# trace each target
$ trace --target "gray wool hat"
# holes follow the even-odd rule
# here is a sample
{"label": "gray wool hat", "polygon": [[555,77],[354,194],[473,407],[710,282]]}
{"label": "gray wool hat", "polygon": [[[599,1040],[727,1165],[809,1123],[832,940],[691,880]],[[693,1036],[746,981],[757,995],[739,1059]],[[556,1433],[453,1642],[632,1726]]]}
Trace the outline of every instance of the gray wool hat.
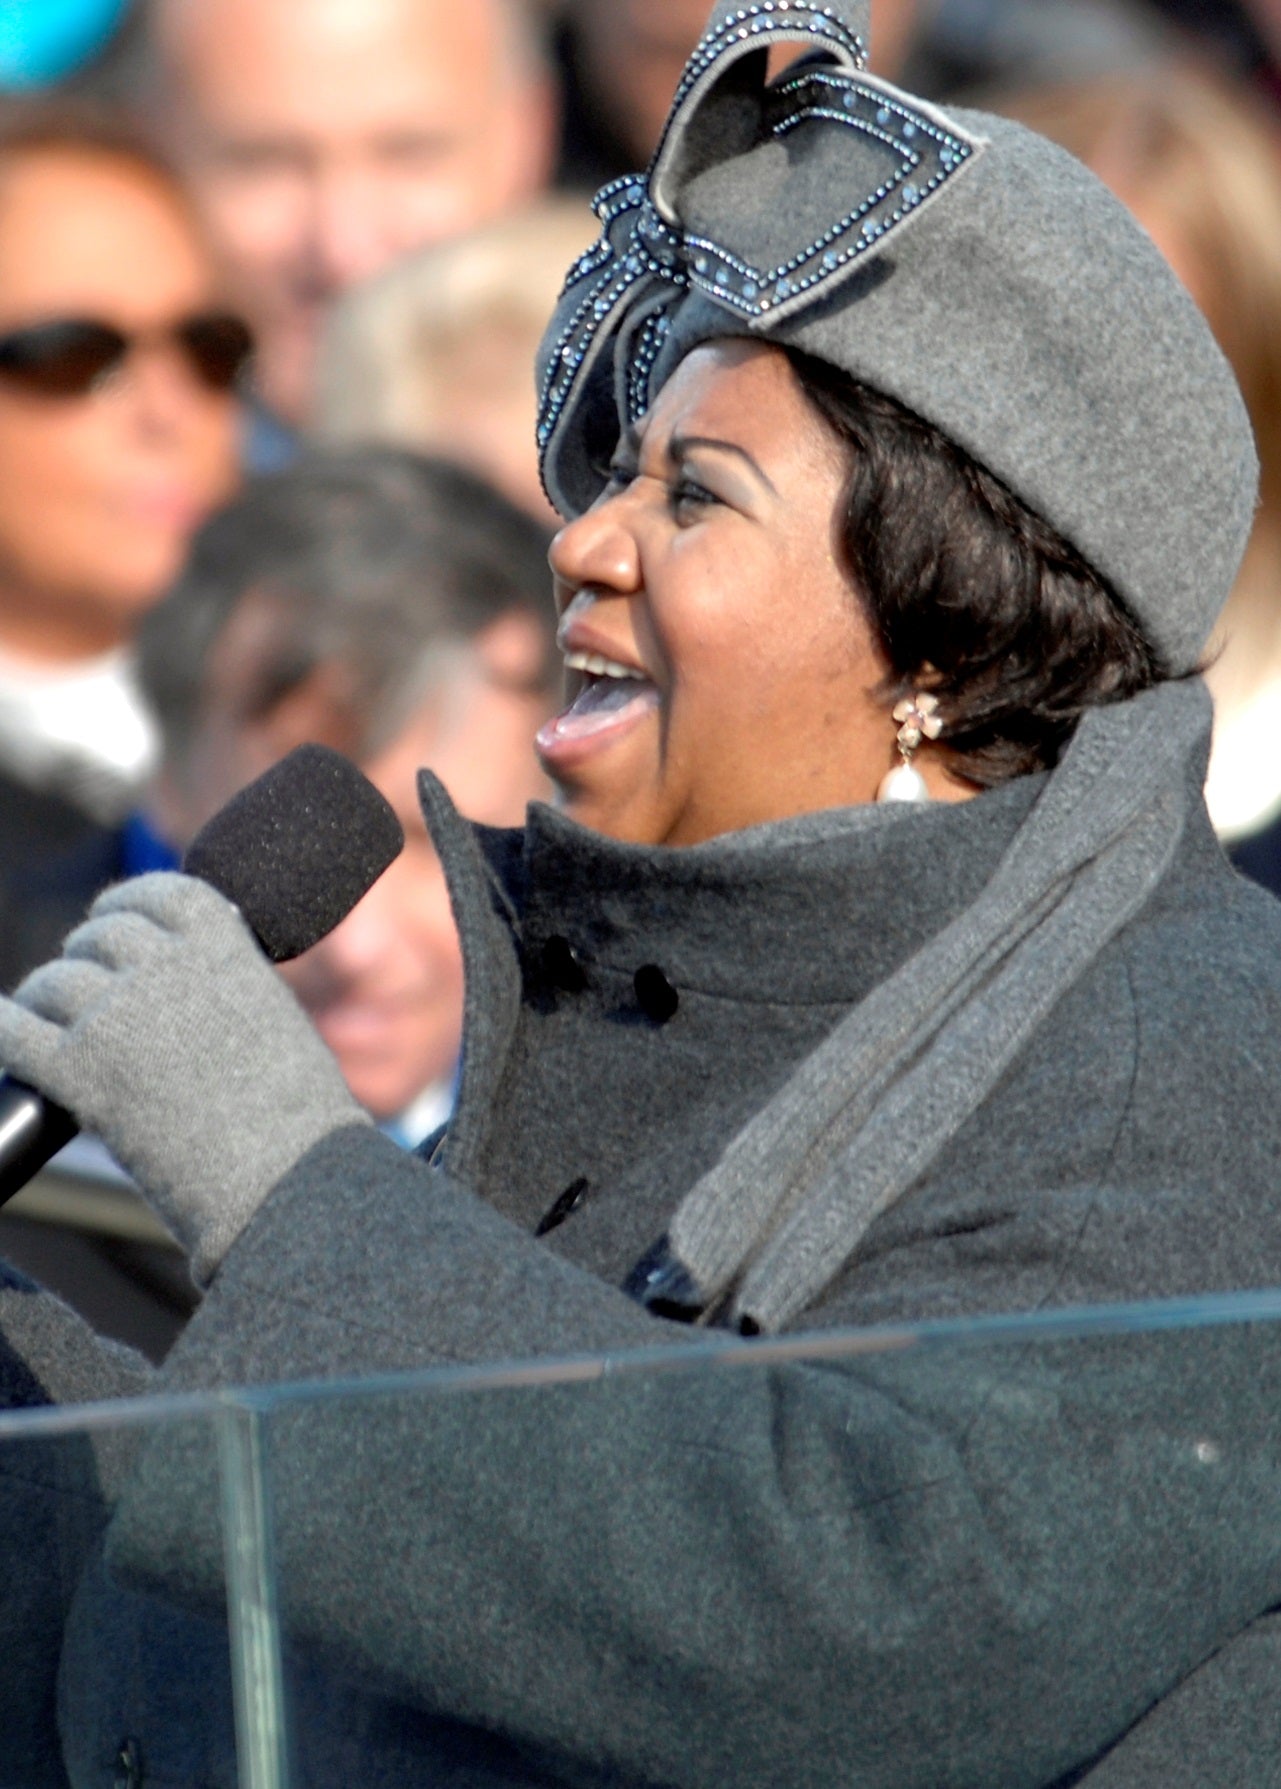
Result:
{"label": "gray wool hat", "polygon": [[[707,338],[739,335],[796,347],[835,365],[935,424],[1064,536],[1120,594],[1174,672],[1193,667],[1230,589],[1253,523],[1258,466],[1248,416],[1231,370],[1197,309],[1152,243],[1104,186],[1068,154],[1017,124],[970,110],[942,111],[866,73],[866,0],[766,0],[739,7],[721,0],[686,69],[650,172],[611,182],[594,201],[603,236],[573,265],[540,352],[539,442],[545,487],[558,510],[572,517],[595,500],[619,428],[642,414],[681,357]],[[767,83],[769,48],[800,41],[813,52]]]}

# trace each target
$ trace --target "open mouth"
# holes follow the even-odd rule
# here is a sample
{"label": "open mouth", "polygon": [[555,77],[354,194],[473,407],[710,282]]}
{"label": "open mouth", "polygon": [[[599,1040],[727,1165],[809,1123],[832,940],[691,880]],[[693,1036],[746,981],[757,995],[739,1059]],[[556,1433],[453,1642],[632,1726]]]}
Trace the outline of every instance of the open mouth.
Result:
{"label": "open mouth", "polygon": [[543,756],[555,758],[581,741],[629,728],[659,704],[659,689],[638,669],[592,652],[570,651],[565,656],[566,669],[572,674],[570,684],[572,698],[566,708],[541,729],[535,741]]}

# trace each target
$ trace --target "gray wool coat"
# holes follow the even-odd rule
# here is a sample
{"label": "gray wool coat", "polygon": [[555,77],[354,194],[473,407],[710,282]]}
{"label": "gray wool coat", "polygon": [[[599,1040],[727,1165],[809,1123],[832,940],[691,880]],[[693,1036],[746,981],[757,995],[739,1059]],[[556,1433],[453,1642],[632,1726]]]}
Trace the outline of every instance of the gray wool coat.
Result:
{"label": "gray wool coat", "polygon": [[[277,1425],[272,1448],[301,1781],[921,1788],[969,1784],[1100,1789],[1281,1783],[1281,1623],[1281,1337],[1261,1325],[1080,1343],[924,1349],[830,1363],[608,1378],[595,1387],[309,1409]],[[697,1173],[847,1009],[979,889],[1036,795],[1032,779],[971,803],[872,828],[840,813],[813,816],[675,853],[615,845],[537,808],[524,835],[468,828],[429,781],[423,796],[455,896],[467,963],[467,1028],[458,1112],[430,1170],[364,1129],[336,1132],[297,1164],[237,1243],[163,1377],[176,1388],[688,1341],[619,1290]],[[875,1225],[804,1324],[873,1324],[1281,1284],[1276,1172],[1281,1154],[1281,907],[1229,871],[1201,811],[1146,911],[1106,949],[931,1173]],[[63,1730],[73,1782],[105,1785],[125,1734],[158,1782],[230,1782],[225,1708],[214,1691],[216,1635],[190,1612],[216,1608],[222,1561],[207,1458],[177,1433],[152,1446],[111,1530],[108,1571],[85,1582],[63,1664]]]}

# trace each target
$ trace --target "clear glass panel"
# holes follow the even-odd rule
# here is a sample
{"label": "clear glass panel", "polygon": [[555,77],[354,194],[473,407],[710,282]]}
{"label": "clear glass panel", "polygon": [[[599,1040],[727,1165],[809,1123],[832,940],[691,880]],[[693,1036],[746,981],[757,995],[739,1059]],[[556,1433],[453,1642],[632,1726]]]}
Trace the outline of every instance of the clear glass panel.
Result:
{"label": "clear glass panel", "polygon": [[[165,1734],[164,1751],[184,1766],[174,1782],[205,1782],[199,1727],[232,1707],[229,1637],[223,1589],[178,1614],[173,1601],[174,1558],[159,1550],[125,1589],[108,1577],[103,1554],[112,1511],[156,1435],[164,1431],[167,1450],[183,1459],[190,1506],[198,1512],[203,1544],[222,1545],[217,1425],[207,1400],[182,1404],[149,1400],[60,1411],[32,1410],[0,1414],[0,1529],[3,1533],[4,1591],[0,1604],[0,1734],[0,1783],[7,1789],[66,1789],[67,1780],[124,1789],[158,1780],[148,1768],[154,1737]],[[234,1745],[221,1774],[207,1780],[236,1783]]]}
{"label": "clear glass panel", "polygon": [[[97,1565],[92,1498],[32,1499],[2,1511],[17,1546],[28,1527],[49,1563],[28,1619],[52,1649],[78,1576],[62,1667],[63,1733],[73,1784],[128,1783],[120,1745],[133,1741],[142,1782],[202,1785],[580,1784],[920,1786],[1267,1785],[1281,1769],[1281,1496],[1281,1293],[1189,1304],[654,1351],[639,1355],[436,1373],[68,1414],[0,1418],[3,1485],[127,1481]],[[22,1744],[49,1744],[47,1697]]]}

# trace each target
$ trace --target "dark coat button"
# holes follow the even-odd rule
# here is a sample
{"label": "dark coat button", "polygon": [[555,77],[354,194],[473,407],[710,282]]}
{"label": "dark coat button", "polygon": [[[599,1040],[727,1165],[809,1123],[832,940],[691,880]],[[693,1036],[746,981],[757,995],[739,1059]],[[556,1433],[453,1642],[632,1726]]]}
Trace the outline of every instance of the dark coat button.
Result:
{"label": "dark coat button", "polygon": [[640,967],[634,974],[634,986],[637,999],[643,1012],[651,1019],[660,1024],[665,1023],[673,1017],[679,1007],[679,995],[660,968],[652,963]]}
{"label": "dark coat button", "polygon": [[705,1308],[705,1301],[689,1272],[674,1254],[667,1236],[663,1235],[646,1252],[632,1268],[623,1285],[623,1291],[657,1315],[681,1322],[694,1322]]}
{"label": "dark coat button", "polygon": [[537,1226],[534,1233],[536,1237],[544,1236],[561,1225],[581,1204],[589,1189],[589,1181],[584,1177],[577,1177],[557,1198]]}
{"label": "dark coat button", "polygon": [[545,941],[541,953],[543,971],[553,985],[565,992],[576,993],[583,991],[587,984],[587,976],[579,955],[567,939],[559,935],[553,935]]}

